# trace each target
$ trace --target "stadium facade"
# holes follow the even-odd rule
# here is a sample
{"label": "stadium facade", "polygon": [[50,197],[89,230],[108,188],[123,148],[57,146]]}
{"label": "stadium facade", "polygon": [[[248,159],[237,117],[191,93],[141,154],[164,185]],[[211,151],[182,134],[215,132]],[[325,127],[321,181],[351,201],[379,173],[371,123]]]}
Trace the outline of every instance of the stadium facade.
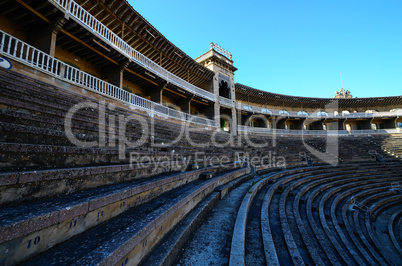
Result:
{"label": "stadium facade", "polygon": [[125,1],[70,1],[54,0],[44,4],[40,1],[6,1],[2,4],[1,29],[1,50],[4,66],[31,76],[52,77],[119,100],[130,106],[144,110],[154,115],[189,121],[214,128],[219,127],[234,134],[240,131],[289,134],[324,134],[334,132],[338,134],[380,133],[398,133],[402,124],[401,112],[402,96],[365,98],[316,98],[277,94],[255,89],[239,83],[235,83],[234,74],[237,69],[233,64],[232,55],[217,44],[211,42],[209,51],[194,60],[168,40]]}

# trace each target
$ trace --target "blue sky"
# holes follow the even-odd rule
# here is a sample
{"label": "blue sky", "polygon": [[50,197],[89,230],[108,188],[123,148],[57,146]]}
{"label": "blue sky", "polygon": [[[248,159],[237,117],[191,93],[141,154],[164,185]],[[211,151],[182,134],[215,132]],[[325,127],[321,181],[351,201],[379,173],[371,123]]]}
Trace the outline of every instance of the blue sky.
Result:
{"label": "blue sky", "polygon": [[351,91],[353,97],[366,97],[402,95],[402,0],[283,0],[213,1],[209,0],[195,1],[174,0],[138,1],[129,0],[130,4],[169,40],[190,56],[195,58],[207,51],[211,42],[215,42],[233,54],[234,65],[239,69],[235,72],[235,82],[259,89],[289,95],[323,97],[333,97],[335,90],[341,89],[340,70],[342,74],[344,88]]}

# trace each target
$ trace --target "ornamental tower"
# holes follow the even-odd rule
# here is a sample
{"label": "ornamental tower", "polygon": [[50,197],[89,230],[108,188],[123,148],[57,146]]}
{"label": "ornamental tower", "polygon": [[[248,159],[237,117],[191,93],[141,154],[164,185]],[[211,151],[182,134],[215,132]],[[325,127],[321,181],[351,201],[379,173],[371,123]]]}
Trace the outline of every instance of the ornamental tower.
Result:
{"label": "ornamental tower", "polygon": [[223,131],[231,132],[232,134],[236,134],[237,129],[236,117],[234,72],[238,69],[233,66],[233,62],[231,53],[224,49],[216,43],[210,42],[210,50],[194,60],[199,63],[215,73],[212,86],[213,86],[213,93],[217,96],[217,100],[215,104],[215,109],[216,121],[220,126]]}

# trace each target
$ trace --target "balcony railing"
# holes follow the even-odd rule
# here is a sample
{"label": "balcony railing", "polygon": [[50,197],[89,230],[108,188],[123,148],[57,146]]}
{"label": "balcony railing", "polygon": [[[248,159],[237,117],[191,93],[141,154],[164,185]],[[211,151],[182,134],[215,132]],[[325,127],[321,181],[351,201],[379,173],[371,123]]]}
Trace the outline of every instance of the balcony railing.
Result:
{"label": "balcony railing", "polygon": [[197,87],[178,77],[171,73],[137,51],[125,42],[78,4],[72,0],[50,0],[53,4],[67,14],[73,19],[93,33],[95,35],[100,38],[129,59],[131,59],[148,70],[166,80],[166,81],[184,89],[194,94],[212,101],[216,102],[216,97],[214,94]]}
{"label": "balcony railing", "polygon": [[376,134],[398,134],[402,133],[402,130],[398,128],[394,129],[390,129],[368,130],[300,130],[280,129],[276,129],[257,127],[253,127],[238,125],[238,131],[246,133],[265,134],[278,134],[301,135],[343,135]]}
{"label": "balcony railing", "polygon": [[337,113],[339,114],[331,113],[326,113],[325,110],[317,111],[319,112],[308,113],[304,111],[289,111],[274,109],[270,109],[267,107],[261,107],[248,104],[240,103],[242,102],[237,102],[236,107],[240,110],[251,112],[255,114],[280,115],[288,117],[306,118],[313,119],[337,119],[360,118],[370,118],[393,117],[402,116],[402,111],[400,110],[393,112],[379,112],[365,113],[361,112],[351,113]]}
{"label": "balcony railing", "polygon": [[148,111],[152,114],[156,113],[178,119],[208,126],[216,127],[216,123],[214,120],[198,117],[169,108],[133,94],[82,71],[52,57],[45,53],[0,30],[0,54],[4,55],[16,61],[42,71],[57,78],[79,86],[84,87],[102,95],[125,102],[137,107]]}
{"label": "balcony railing", "polygon": [[234,107],[234,103],[233,100],[219,96],[219,103],[222,105],[230,108]]}

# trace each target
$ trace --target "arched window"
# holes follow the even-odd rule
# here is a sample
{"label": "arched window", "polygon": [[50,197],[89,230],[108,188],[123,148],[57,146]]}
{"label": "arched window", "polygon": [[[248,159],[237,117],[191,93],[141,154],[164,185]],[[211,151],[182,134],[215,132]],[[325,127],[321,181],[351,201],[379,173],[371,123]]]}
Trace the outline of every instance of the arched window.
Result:
{"label": "arched window", "polygon": [[219,83],[219,96],[221,96],[229,99],[231,98],[230,93],[230,87],[228,82],[222,79],[221,79]]}

